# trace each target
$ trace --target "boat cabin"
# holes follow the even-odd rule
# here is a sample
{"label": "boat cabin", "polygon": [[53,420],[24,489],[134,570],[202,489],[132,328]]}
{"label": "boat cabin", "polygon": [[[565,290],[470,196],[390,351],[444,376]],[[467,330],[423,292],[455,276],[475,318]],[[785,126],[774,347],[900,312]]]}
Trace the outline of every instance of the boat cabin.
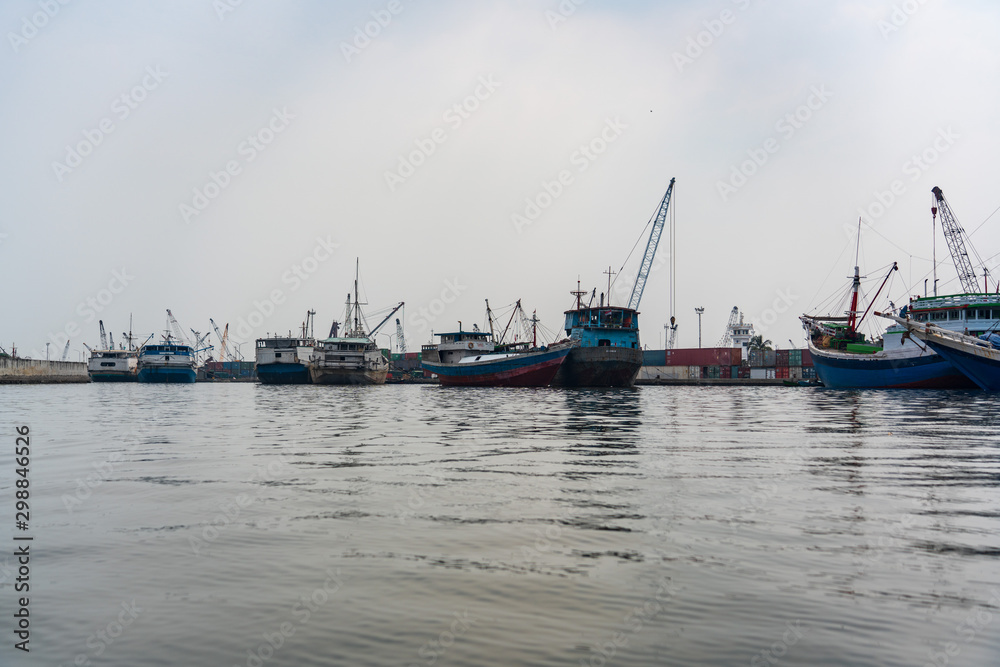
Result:
{"label": "boat cabin", "polygon": [[609,306],[581,308],[565,311],[565,327],[567,335],[572,339],[578,341],[581,347],[601,347],[605,346],[639,348],[638,327],[638,312],[629,308]]}

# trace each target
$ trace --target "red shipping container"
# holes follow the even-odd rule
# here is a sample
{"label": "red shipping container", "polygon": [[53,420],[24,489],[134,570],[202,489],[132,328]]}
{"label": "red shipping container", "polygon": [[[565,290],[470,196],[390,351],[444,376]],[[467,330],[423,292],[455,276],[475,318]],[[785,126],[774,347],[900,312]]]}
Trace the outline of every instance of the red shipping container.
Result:
{"label": "red shipping container", "polygon": [[789,369],[786,365],[782,367],[780,366],[775,368],[775,377],[779,379],[789,379]]}
{"label": "red shipping container", "polygon": [[731,377],[731,366],[721,366],[719,378],[730,379]]}
{"label": "red shipping container", "polygon": [[802,367],[809,367],[813,366],[813,361],[811,357],[811,353],[809,349],[802,349]]}
{"label": "red shipping container", "polygon": [[789,364],[789,350],[776,350],[776,366],[781,367],[787,367]]}

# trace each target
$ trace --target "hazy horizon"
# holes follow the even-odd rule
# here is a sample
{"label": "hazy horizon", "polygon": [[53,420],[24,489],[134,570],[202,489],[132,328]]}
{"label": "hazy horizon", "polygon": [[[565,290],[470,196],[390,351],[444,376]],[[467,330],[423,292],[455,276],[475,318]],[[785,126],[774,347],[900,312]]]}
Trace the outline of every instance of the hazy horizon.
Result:
{"label": "hazy horizon", "polygon": [[[702,344],[714,347],[734,305],[777,347],[804,344],[798,317],[848,286],[859,215],[865,218],[859,265],[872,294],[893,262],[900,266],[888,293],[898,306],[922,291],[932,268],[931,187],[941,187],[989,270],[990,291],[995,291],[1000,238],[994,163],[1000,144],[993,112],[998,106],[1000,8],[987,2],[676,2],[569,0],[421,4],[400,0],[346,3],[209,0],[142,4],[14,0],[0,7],[5,103],[0,111],[9,138],[2,163],[4,216],[0,221],[0,346],[26,356],[59,358],[68,335],[72,361],[98,342],[98,319],[118,338],[130,323],[141,338],[164,329],[168,307],[184,327],[209,332],[211,317],[252,355],[252,340],[269,332],[295,332],[311,308],[320,336],[341,316],[358,261],[370,324],[405,300],[404,330],[411,352],[437,332],[483,322],[486,298],[497,311],[519,299],[549,330],[558,330],[575,288],[607,292],[607,270],[622,271],[612,292],[614,303],[626,302],[645,243],[644,227],[675,177],[677,347],[698,346],[697,307],[703,307]],[[662,349],[671,291],[665,233],[639,309],[643,345]],[[941,293],[960,291],[939,229],[936,250]]]}

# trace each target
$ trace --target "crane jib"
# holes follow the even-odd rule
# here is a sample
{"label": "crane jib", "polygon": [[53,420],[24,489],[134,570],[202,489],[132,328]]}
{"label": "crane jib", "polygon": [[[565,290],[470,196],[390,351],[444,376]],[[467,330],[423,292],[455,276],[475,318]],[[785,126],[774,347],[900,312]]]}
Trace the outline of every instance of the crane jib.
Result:
{"label": "crane jib", "polygon": [[630,298],[628,307],[633,310],[637,310],[650,272],[657,248],[664,226],[671,197],[672,189],[676,179],[672,178],[662,200],[653,225],[639,272],[636,278]]}

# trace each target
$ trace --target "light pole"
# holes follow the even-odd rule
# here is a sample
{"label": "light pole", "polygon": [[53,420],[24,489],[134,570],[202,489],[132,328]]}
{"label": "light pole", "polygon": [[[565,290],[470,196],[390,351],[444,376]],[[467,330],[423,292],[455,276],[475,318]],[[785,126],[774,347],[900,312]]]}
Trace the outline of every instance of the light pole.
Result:
{"label": "light pole", "polygon": [[378,336],[387,336],[389,339],[389,348],[391,354],[392,348],[392,340],[395,335],[396,334],[392,334],[383,332],[378,334]]}
{"label": "light pole", "polygon": [[705,307],[696,307],[695,311],[698,317],[698,347],[700,348],[702,347],[701,328],[701,317],[705,310]]}

